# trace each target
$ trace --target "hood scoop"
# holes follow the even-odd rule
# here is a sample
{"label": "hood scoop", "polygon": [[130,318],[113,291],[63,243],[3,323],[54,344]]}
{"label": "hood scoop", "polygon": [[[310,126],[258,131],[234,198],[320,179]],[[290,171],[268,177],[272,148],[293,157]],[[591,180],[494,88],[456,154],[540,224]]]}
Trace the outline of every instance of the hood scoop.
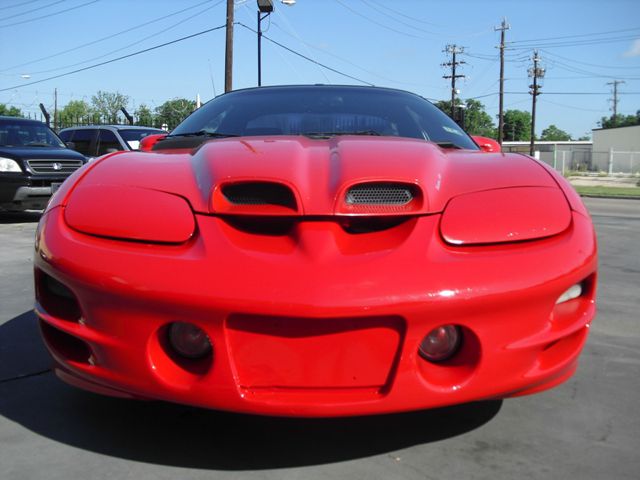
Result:
{"label": "hood scoop", "polygon": [[265,181],[245,181],[224,184],[213,193],[213,212],[223,214],[260,215],[298,215],[298,202],[292,189],[282,183]]}
{"label": "hood scoop", "polygon": [[408,204],[413,200],[414,196],[411,186],[394,183],[384,183],[374,183],[360,184],[349,188],[346,194],[345,203],[349,205],[375,205],[380,206],[384,205],[401,206]]}

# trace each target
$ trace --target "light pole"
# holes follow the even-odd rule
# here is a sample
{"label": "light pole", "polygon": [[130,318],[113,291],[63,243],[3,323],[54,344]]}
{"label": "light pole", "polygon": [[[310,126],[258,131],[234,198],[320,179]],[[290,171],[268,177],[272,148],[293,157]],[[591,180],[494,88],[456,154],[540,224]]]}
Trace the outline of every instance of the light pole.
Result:
{"label": "light pole", "polygon": [[[261,41],[262,35],[261,22],[269,16],[274,10],[273,0],[257,0],[258,11],[257,14],[258,60],[258,86],[261,86]],[[296,0],[280,0],[283,5],[292,6],[296,3]]]}
{"label": "light pole", "polygon": [[266,18],[273,12],[274,8],[273,1],[271,0],[257,0],[258,10],[257,15],[257,19],[258,55],[258,86],[261,86],[261,39],[262,37],[261,22]]}

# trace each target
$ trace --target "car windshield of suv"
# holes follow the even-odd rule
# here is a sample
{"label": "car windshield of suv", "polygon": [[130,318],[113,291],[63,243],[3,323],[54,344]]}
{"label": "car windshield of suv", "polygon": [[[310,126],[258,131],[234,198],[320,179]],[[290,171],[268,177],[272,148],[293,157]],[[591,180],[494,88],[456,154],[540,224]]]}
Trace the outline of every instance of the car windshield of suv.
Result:
{"label": "car windshield of suv", "polygon": [[477,146],[461,128],[435,106],[417,95],[402,91],[387,89],[348,87],[301,86],[291,87],[260,88],[238,91],[223,95],[209,102],[190,116],[171,133],[169,138],[194,136],[209,137],[271,135],[304,135],[313,138],[324,138],[337,135],[365,135],[406,137],[432,141],[447,147],[477,150]]}
{"label": "car windshield of suv", "polygon": [[148,135],[157,134],[162,132],[155,129],[142,129],[120,129],[119,133],[122,138],[129,146],[133,150],[139,149],[140,140]]}
{"label": "car windshield of suv", "polygon": [[64,148],[66,147],[50,128],[43,124],[6,120],[0,120],[0,121],[0,146],[5,146],[22,147],[26,146],[31,147],[57,147]]}

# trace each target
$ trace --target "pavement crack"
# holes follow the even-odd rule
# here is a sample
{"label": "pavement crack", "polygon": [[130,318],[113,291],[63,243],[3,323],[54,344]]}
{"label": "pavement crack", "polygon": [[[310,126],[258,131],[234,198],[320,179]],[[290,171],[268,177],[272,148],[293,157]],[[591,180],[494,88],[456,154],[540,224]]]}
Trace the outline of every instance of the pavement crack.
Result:
{"label": "pavement crack", "polygon": [[24,379],[38,376],[46,374],[52,372],[52,371],[51,367],[47,369],[31,373],[20,375],[14,377],[10,377],[5,379],[0,379],[0,384],[8,383],[10,382]]}

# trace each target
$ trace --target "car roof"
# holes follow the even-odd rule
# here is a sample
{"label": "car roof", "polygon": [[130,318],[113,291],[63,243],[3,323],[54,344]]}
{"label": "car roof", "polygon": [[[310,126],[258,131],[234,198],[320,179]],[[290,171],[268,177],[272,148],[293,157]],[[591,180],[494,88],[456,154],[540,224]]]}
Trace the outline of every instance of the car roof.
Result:
{"label": "car roof", "polygon": [[20,117],[10,116],[0,116],[0,120],[5,121],[11,121],[17,123],[29,124],[46,125],[45,123],[37,120],[24,118]]}
{"label": "car roof", "polygon": [[422,98],[420,95],[410,91],[395,88],[375,86],[376,85],[356,85],[334,84],[293,84],[291,85],[280,85],[253,87],[238,89],[223,93],[216,98],[221,96],[245,92],[247,93],[259,91],[278,90],[295,90],[328,89],[343,90],[348,89],[365,91],[380,92],[393,92],[413,95]]}
{"label": "car roof", "polygon": [[142,126],[120,125],[84,125],[82,126],[68,127],[60,130],[61,132],[70,130],[91,129],[96,129],[119,130],[138,130],[143,129],[156,131],[160,132],[164,132],[163,130],[153,127]]}

